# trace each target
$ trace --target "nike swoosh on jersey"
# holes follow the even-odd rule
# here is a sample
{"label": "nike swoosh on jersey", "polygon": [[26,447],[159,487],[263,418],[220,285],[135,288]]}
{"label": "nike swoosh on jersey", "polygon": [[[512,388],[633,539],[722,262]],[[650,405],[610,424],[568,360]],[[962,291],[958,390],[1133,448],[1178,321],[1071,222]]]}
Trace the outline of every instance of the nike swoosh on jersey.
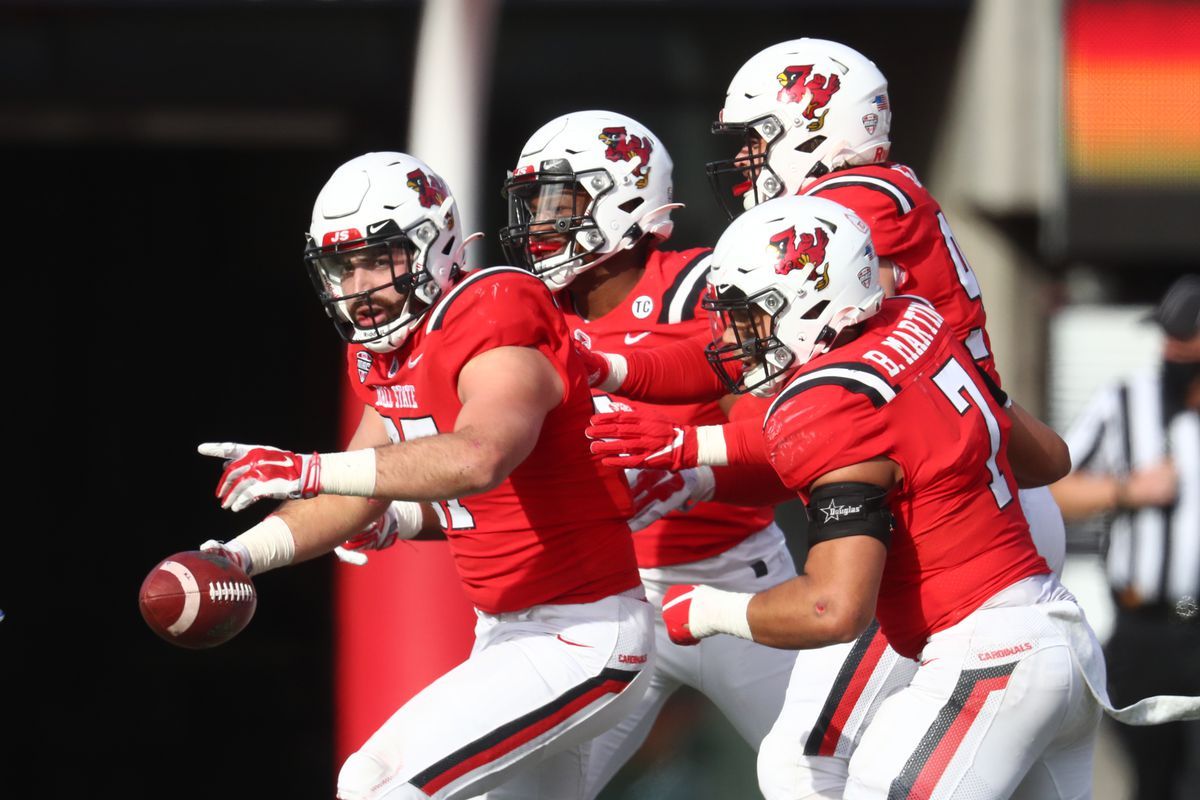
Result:
{"label": "nike swoosh on jersey", "polygon": [[415,357],[416,358],[411,358],[407,361],[407,365],[410,369],[413,368],[420,362],[424,355],[424,353],[422,353]]}
{"label": "nike swoosh on jersey", "polygon": [[652,332],[644,332],[639,334],[634,334],[626,333],[624,337],[624,341],[626,345],[633,345],[650,335]]}

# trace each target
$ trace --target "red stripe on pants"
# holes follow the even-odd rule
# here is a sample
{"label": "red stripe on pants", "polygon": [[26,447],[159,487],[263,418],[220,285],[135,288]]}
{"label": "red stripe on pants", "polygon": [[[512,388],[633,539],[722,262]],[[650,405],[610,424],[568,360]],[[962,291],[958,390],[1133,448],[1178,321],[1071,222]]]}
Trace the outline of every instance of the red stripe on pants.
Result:
{"label": "red stripe on pants", "polygon": [[887,646],[886,638],[877,630],[845,690],[825,733],[818,751],[819,756],[833,756],[845,725],[869,681]]}
{"label": "red stripe on pants", "polygon": [[912,800],[928,800],[933,792],[966,734],[977,717],[988,696],[993,692],[1004,690],[1012,674],[1006,675],[979,681],[973,686],[961,709],[934,750],[927,759],[908,796]]}
{"label": "red stripe on pants", "polygon": [[553,713],[520,730],[494,746],[460,762],[420,787],[427,794],[432,795],[454,780],[471,771],[494,761],[511,752],[561,723],[606,694],[618,694],[630,684],[626,682],[609,680],[582,695]]}

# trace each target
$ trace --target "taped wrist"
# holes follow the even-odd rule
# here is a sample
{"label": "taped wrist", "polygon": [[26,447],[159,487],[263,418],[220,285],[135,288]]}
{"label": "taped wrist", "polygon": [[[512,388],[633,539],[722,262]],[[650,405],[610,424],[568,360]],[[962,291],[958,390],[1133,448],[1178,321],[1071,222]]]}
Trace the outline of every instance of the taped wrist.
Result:
{"label": "taped wrist", "polygon": [[407,540],[416,537],[422,529],[423,523],[423,510],[420,503],[408,501],[395,501],[390,505],[395,514],[397,539]]}
{"label": "taped wrist", "polygon": [[880,486],[859,482],[840,482],[822,485],[812,491],[807,508],[809,521],[808,534],[810,547],[818,543],[848,536],[864,535],[874,537],[887,547],[890,542],[893,518],[886,502],[888,492]]}
{"label": "taped wrist", "polygon": [[728,462],[727,450],[724,431],[721,425],[696,426],[695,431],[697,443],[697,465],[718,466],[725,466]]}
{"label": "taped wrist", "polygon": [[747,616],[748,605],[754,594],[724,591],[705,585],[699,585],[694,588],[689,613],[689,632],[698,639],[719,633],[723,633],[749,640],[753,640]]}
{"label": "taped wrist", "polygon": [[294,537],[287,523],[280,516],[272,515],[233,539],[227,545],[244,548],[250,557],[250,574],[258,575],[275,568],[290,564],[294,558],[295,544]]}
{"label": "taped wrist", "polygon": [[348,496],[370,497],[374,494],[376,479],[376,454],[374,448],[353,451],[321,454],[320,493]]}
{"label": "taped wrist", "polygon": [[619,354],[597,353],[607,362],[609,371],[607,377],[595,387],[605,391],[616,392],[620,389],[628,374],[628,366],[626,358]]}

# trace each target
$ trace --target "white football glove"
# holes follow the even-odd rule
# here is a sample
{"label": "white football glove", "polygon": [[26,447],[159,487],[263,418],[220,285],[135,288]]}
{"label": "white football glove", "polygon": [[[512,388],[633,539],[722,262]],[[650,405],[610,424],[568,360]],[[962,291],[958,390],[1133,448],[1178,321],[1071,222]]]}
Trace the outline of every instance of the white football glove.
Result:
{"label": "white football glove", "polygon": [[203,455],[226,459],[225,468],[216,492],[223,508],[240,511],[262,498],[287,499],[303,499],[315,496],[321,492],[321,459],[319,454],[302,455],[272,447],[225,442],[221,443],[204,443],[198,446],[198,452]]}
{"label": "white football glove", "polygon": [[634,514],[628,521],[631,532],[641,530],[671,512],[678,510],[687,511],[700,502],[706,501],[712,497],[715,487],[715,481],[711,467],[701,466],[675,472],[651,469],[626,469],[625,473],[634,503]]}
{"label": "white football glove", "polygon": [[295,554],[295,540],[289,526],[282,517],[272,514],[229,541],[208,540],[199,547],[203,551],[217,553],[232,561],[248,575],[260,575],[273,569],[291,564]]}
{"label": "white football glove", "polygon": [[235,540],[224,542],[211,539],[199,546],[201,551],[214,553],[223,557],[237,565],[247,576],[253,575],[254,569],[253,560],[245,545]]}
{"label": "white football glove", "polygon": [[418,502],[400,501],[390,502],[382,514],[361,531],[336,548],[334,552],[339,560],[357,566],[363,566],[369,561],[365,551],[386,549],[391,546],[398,540],[405,540],[413,538],[420,532],[423,522],[422,506]]}

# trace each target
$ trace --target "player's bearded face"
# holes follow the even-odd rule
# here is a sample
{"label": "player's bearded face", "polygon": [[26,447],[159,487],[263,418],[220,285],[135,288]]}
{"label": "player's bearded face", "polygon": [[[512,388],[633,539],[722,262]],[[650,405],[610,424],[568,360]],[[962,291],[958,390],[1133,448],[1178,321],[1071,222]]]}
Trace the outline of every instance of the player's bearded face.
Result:
{"label": "player's bearded face", "polygon": [[323,259],[322,267],[330,284],[339,296],[344,297],[343,312],[358,329],[372,329],[400,317],[410,294],[412,256],[403,243],[385,242],[345,252]]}

